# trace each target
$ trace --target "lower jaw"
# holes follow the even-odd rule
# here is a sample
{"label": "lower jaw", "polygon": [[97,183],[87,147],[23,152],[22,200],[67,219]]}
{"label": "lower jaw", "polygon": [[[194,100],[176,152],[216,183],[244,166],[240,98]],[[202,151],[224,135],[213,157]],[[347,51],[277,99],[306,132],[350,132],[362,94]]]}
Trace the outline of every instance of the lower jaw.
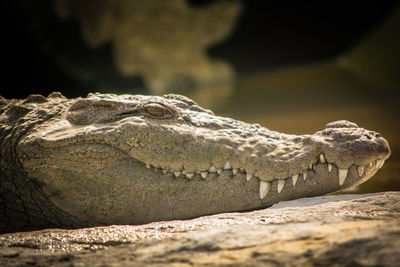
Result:
{"label": "lower jaw", "polygon": [[87,168],[87,176],[97,172],[102,174],[83,181],[78,184],[69,178],[57,185],[66,194],[55,199],[50,197],[59,207],[78,217],[97,224],[139,224],[163,220],[186,219],[204,215],[225,212],[244,211],[267,207],[279,201],[315,196],[335,192],[350,187],[371,176],[376,172],[377,168],[373,166],[365,168],[363,176],[359,176],[357,166],[353,165],[349,168],[346,180],[340,186],[338,178],[339,169],[334,165],[329,173],[327,162],[315,164],[313,169],[304,171],[306,177],[298,175],[295,185],[291,177],[284,180],[273,180],[269,185],[269,189],[264,198],[260,199],[260,181],[256,176],[247,181],[245,172],[233,174],[232,170],[225,170],[220,173],[210,173],[205,180],[198,174],[189,179],[182,176],[177,177],[172,173],[163,174],[161,170],[143,167],[143,164],[133,159],[124,159],[117,162],[91,166],[89,161]]}
{"label": "lower jaw", "polygon": [[338,175],[339,169],[334,166],[329,173],[326,162],[325,164],[316,164],[314,169],[305,171],[306,175],[306,180],[303,176],[299,176],[295,184],[291,178],[284,180],[274,180],[270,183],[268,192],[262,200],[260,197],[260,180],[254,177],[247,182],[245,173],[239,173],[233,176],[232,171],[228,170],[223,171],[219,176],[217,173],[211,174],[205,181],[198,174],[191,179],[187,179],[183,177],[176,177],[172,174],[167,174],[159,178],[160,183],[156,194],[158,199],[156,207],[147,213],[145,218],[140,223],[162,220],[187,219],[199,216],[224,212],[245,211],[263,208],[271,205],[280,201],[323,195],[329,193],[339,191],[357,184],[360,180],[371,176],[376,172],[375,168],[366,169],[362,177],[358,176],[358,170],[357,166],[353,165],[349,168],[347,177],[343,184],[339,185]]}
{"label": "lower jaw", "polygon": [[[167,220],[174,219],[186,219],[208,214],[213,214],[223,212],[244,211],[262,208],[269,206],[280,201],[316,196],[322,195],[335,192],[357,185],[360,181],[368,179],[376,172],[378,168],[374,166],[365,168],[362,176],[359,175],[358,166],[352,165],[348,170],[347,177],[341,186],[339,183],[339,169],[334,164],[329,172],[327,163],[320,163],[315,165],[313,169],[306,170],[304,175],[298,177],[295,184],[291,178],[283,180],[274,180],[269,183],[269,189],[264,198],[260,199],[260,180],[255,177],[247,181],[245,173],[238,173],[234,176],[231,170],[225,170],[219,175],[216,173],[209,175],[206,180],[197,175],[190,179],[182,177],[176,177],[172,174],[166,174],[164,175],[170,188],[174,188],[181,193],[177,199],[172,195],[163,190],[163,186],[160,186],[158,194],[165,197],[162,201],[169,203],[173,205],[165,205],[166,210],[170,209],[170,214],[164,213],[163,219]],[[146,222],[158,220],[156,216],[152,218],[148,217]],[[160,181],[164,180],[164,177],[160,177]]]}

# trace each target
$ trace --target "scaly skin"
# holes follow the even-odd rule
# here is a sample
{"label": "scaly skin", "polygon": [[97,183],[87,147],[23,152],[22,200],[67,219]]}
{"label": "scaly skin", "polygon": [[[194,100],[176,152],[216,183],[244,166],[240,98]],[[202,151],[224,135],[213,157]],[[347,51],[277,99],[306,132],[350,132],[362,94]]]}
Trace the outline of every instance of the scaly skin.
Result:
{"label": "scaly skin", "polygon": [[176,95],[156,96],[91,94],[86,98],[68,100],[58,93],[53,93],[47,98],[35,94],[21,101],[0,99],[3,105],[0,117],[1,157],[1,209],[0,230],[5,232],[53,227],[72,228],[93,225],[118,224],[138,224],[161,220],[184,219],[202,215],[222,212],[251,210],[266,207],[279,201],[321,195],[358,185],[372,176],[391,154],[387,141],[377,133],[360,128],[356,124],[346,121],[339,121],[327,124],[325,129],[312,135],[289,135],[271,131],[258,125],[216,116],[185,97]]}

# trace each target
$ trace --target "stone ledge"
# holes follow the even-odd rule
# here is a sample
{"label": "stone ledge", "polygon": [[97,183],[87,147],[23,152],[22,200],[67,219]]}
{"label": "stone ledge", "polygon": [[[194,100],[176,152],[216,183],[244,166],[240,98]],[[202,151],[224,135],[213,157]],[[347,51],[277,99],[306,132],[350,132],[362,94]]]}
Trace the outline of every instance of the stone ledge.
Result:
{"label": "stone ledge", "polygon": [[26,264],[51,265],[51,264],[93,266],[106,264],[114,266],[131,265],[223,265],[228,264],[253,266],[254,265],[333,265],[331,264],[366,266],[374,265],[395,266],[400,262],[400,192],[386,192],[382,193],[359,195],[335,195],[301,199],[279,203],[267,209],[249,212],[220,214],[182,221],[159,222],[136,226],[116,226],[89,228],[76,230],[64,230],[54,229],[31,232],[0,235],[0,265],[4,266]]}

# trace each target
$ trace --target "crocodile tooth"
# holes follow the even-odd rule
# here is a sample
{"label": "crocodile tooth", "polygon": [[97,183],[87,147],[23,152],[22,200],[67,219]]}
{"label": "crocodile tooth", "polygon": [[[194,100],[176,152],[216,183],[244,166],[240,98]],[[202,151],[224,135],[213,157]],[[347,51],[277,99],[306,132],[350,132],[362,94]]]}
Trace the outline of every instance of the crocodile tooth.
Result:
{"label": "crocodile tooth", "polygon": [[247,173],[246,176],[246,180],[249,181],[250,181],[250,179],[254,176],[251,174]]}
{"label": "crocodile tooth", "polygon": [[347,178],[348,169],[339,169],[339,175],[338,173],[339,179],[339,184],[341,185],[345,182],[346,176]]}
{"label": "crocodile tooth", "polygon": [[150,165],[148,164],[146,164],[146,168],[150,169],[148,168],[150,168]]}
{"label": "crocodile tooth", "polygon": [[215,167],[212,166],[209,170],[211,172],[215,173],[217,171]]}
{"label": "crocodile tooth", "polygon": [[325,163],[326,161],[324,156],[321,152],[320,157],[320,161],[321,163]]}
{"label": "crocodile tooth", "polygon": [[285,180],[277,180],[277,190],[279,194],[282,190],[285,184]]}
{"label": "crocodile tooth", "polygon": [[270,183],[265,181],[260,181],[260,185],[259,190],[260,198],[263,199],[264,199],[267,194],[268,194],[270,187]]}
{"label": "crocodile tooth", "polygon": [[180,176],[181,172],[174,172],[175,177],[176,177]]}
{"label": "crocodile tooth", "polygon": [[310,162],[309,169],[313,169],[313,164],[311,163]]}
{"label": "crocodile tooth", "polygon": [[233,175],[236,175],[238,173],[238,169],[233,168],[232,171]]}
{"label": "crocodile tooth", "polygon": [[193,178],[194,174],[192,173],[186,173],[186,178],[191,179]]}
{"label": "crocodile tooth", "polygon": [[307,176],[306,172],[303,172],[303,178],[305,182]]}
{"label": "crocodile tooth", "polygon": [[364,171],[364,166],[359,166],[358,169],[358,173],[360,177],[363,175]]}
{"label": "crocodile tooth", "polygon": [[167,170],[163,169],[162,170],[163,174],[166,174],[167,172]]}
{"label": "crocodile tooth", "polygon": [[328,171],[331,172],[332,168],[332,164],[330,163],[328,163]]}
{"label": "crocodile tooth", "polygon": [[379,168],[380,161],[378,158],[375,163],[375,168]]}
{"label": "crocodile tooth", "polygon": [[314,171],[315,173],[316,169],[316,166],[314,165],[313,164],[312,168]]}
{"label": "crocodile tooth", "polygon": [[369,167],[372,167],[373,163],[371,161],[369,164]]}
{"label": "crocodile tooth", "polygon": [[384,162],[384,160],[378,160],[379,164],[378,163],[378,168],[381,168],[383,166]]}
{"label": "crocodile tooth", "polygon": [[219,175],[222,173],[222,169],[217,169],[218,176]]}
{"label": "crocodile tooth", "polygon": [[231,166],[229,162],[226,162],[223,168],[226,169],[231,169]]}
{"label": "crocodile tooth", "polygon": [[295,186],[297,182],[298,176],[298,174],[296,174],[292,176],[292,182],[293,186]]}
{"label": "crocodile tooth", "polygon": [[208,173],[206,172],[202,172],[200,173],[202,178],[205,179],[206,179]]}

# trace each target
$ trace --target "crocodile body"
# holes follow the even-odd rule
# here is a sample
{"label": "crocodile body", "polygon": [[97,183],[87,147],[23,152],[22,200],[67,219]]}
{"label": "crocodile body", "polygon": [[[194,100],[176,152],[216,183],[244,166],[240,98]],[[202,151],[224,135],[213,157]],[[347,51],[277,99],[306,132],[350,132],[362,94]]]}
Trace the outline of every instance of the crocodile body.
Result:
{"label": "crocodile body", "polygon": [[326,128],[311,135],[290,135],[271,131],[256,124],[251,124],[215,115],[184,96],[175,95],[155,96],[133,95],[89,94],[87,98],[67,99],[59,93],[53,93],[47,97],[32,95],[24,100],[7,100],[0,97],[0,142],[1,146],[0,215],[0,232],[7,232],[55,227],[68,228],[115,224],[140,224],[155,221],[192,218],[198,216],[223,212],[251,210],[266,207],[280,201],[326,194],[358,185],[374,175],[391,153],[386,140],[377,133],[360,128],[356,124],[346,121],[338,121],[327,124]]}

